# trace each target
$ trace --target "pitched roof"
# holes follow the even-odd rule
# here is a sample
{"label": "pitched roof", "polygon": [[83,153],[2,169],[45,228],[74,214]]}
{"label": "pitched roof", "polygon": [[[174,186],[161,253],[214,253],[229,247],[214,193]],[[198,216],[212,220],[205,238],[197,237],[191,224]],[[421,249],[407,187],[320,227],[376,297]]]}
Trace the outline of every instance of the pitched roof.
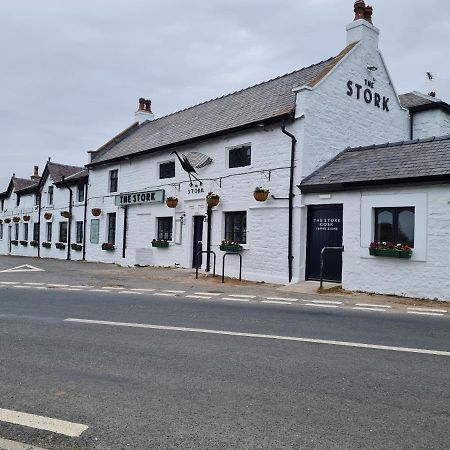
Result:
{"label": "pitched roof", "polygon": [[342,152],[303,180],[299,187],[304,192],[311,192],[345,190],[366,186],[376,186],[390,184],[435,181],[450,181],[450,135],[441,137],[356,148],[349,148]]}
{"label": "pitched roof", "polygon": [[49,161],[46,166],[46,169],[44,169],[44,174],[47,169],[52,178],[55,183],[59,183],[63,177],[67,178],[74,175],[86,170],[82,167],[80,167],[60,164]]}
{"label": "pitched roof", "polygon": [[414,91],[415,92],[410,92],[405,94],[399,95],[399,99],[402,106],[409,109],[412,108],[425,105],[429,105],[442,101],[434,97]]}
{"label": "pitched roof", "polygon": [[35,180],[12,177],[12,179],[13,187],[15,191],[19,191],[33,187],[36,187],[39,183]]}
{"label": "pitched roof", "polygon": [[295,94],[292,90],[297,87],[306,85],[316,78],[324,69],[334,62],[335,58],[330,59],[231,94],[211,100],[152,121],[145,122],[138,127],[134,124],[130,133],[126,130],[104,146],[92,153],[91,162],[88,167],[111,161],[118,160],[131,155],[135,156],[202,139],[223,133],[234,131],[259,123],[277,120],[283,117],[287,117],[295,110]]}

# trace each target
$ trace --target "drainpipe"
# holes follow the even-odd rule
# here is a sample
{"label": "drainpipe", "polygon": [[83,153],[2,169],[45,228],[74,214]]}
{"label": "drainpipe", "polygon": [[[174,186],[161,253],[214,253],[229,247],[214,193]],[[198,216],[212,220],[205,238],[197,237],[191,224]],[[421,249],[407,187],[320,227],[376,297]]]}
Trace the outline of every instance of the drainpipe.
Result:
{"label": "drainpipe", "polygon": [[69,191],[69,210],[70,216],[68,220],[68,230],[67,243],[68,247],[67,254],[67,258],[66,258],[69,262],[70,258],[71,252],[70,253],[71,247],[71,236],[72,214],[73,192],[73,191],[67,183],[64,176],[63,178],[62,176],[62,182],[64,185]]}
{"label": "drainpipe", "polygon": [[124,207],[124,215],[123,230],[123,234],[122,253],[122,258],[125,258],[126,256],[127,237],[128,227],[128,207],[126,204]]}
{"label": "drainpipe", "polygon": [[207,249],[206,247],[207,252],[206,256],[207,256],[206,268],[206,272],[210,272],[211,258],[211,242],[212,220],[212,207],[208,205],[207,210]]}
{"label": "drainpipe", "polygon": [[82,260],[85,261],[86,259],[86,234],[87,216],[88,196],[88,181],[85,186],[85,196],[84,207],[83,228],[83,249]]}
{"label": "drainpipe", "polygon": [[289,282],[291,282],[293,277],[293,258],[294,260],[293,251],[293,203],[295,195],[293,192],[294,188],[294,173],[295,153],[297,140],[294,135],[287,131],[285,127],[285,120],[283,120],[281,127],[281,131],[286,135],[291,138],[291,152],[290,171],[289,194],[289,205],[288,207],[289,211],[289,215],[288,222],[289,220],[288,231],[288,264]]}
{"label": "drainpipe", "polygon": [[40,258],[41,230],[41,214],[42,210],[41,205],[42,203],[41,198],[41,194],[39,191],[38,198],[38,242],[38,252],[37,257]]}
{"label": "drainpipe", "polygon": [[411,109],[410,111],[410,140],[412,141],[414,138],[414,113]]}

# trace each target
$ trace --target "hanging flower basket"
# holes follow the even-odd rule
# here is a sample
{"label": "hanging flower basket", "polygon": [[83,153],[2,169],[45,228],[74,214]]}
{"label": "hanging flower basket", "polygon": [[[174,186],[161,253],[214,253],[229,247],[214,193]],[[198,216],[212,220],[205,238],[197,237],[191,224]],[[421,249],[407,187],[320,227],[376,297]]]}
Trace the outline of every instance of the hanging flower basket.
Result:
{"label": "hanging flower basket", "polygon": [[20,222],[20,218],[18,217],[13,217],[13,222],[15,223],[19,223]]}
{"label": "hanging flower basket", "polygon": [[268,198],[270,191],[261,187],[256,187],[253,193],[254,199],[259,202],[265,202]]}
{"label": "hanging flower basket", "polygon": [[209,207],[214,207],[218,205],[220,201],[220,197],[218,194],[211,192],[209,193],[208,193],[206,197],[206,201]]}
{"label": "hanging flower basket", "polygon": [[50,220],[52,217],[52,213],[47,212],[43,214],[45,215],[44,216],[45,220]]}
{"label": "hanging flower basket", "polygon": [[115,249],[115,245],[113,244],[107,243],[103,243],[101,248],[103,249],[101,250],[108,251],[114,251]]}
{"label": "hanging flower basket", "polygon": [[7,224],[8,224],[12,221],[11,220],[10,218],[6,218],[5,220],[4,218],[4,223]]}
{"label": "hanging flower basket", "polygon": [[222,251],[232,253],[240,253],[243,249],[243,248],[240,244],[233,241],[223,240],[218,248]]}
{"label": "hanging flower basket", "polygon": [[11,243],[12,245],[17,246],[19,243],[19,241],[17,240],[12,240]]}
{"label": "hanging flower basket", "polygon": [[410,259],[412,255],[412,249],[410,246],[403,244],[397,244],[382,242],[371,242],[369,249],[369,254],[373,256],[397,258]]}
{"label": "hanging flower basket", "polygon": [[33,247],[38,247],[39,244],[37,243],[39,242],[34,240],[30,242],[30,246]]}
{"label": "hanging flower basket", "polygon": [[43,248],[51,248],[51,243],[49,242],[43,242],[42,245]]}
{"label": "hanging flower basket", "polygon": [[166,200],[166,205],[170,208],[176,208],[176,207],[178,203],[178,198],[174,197],[168,197]]}
{"label": "hanging flower basket", "polygon": [[66,248],[66,244],[65,243],[61,243],[59,242],[55,244],[55,247],[61,250],[64,250]]}
{"label": "hanging flower basket", "polygon": [[0,224],[3,224],[3,220],[1,218],[0,220]]}
{"label": "hanging flower basket", "polygon": [[74,243],[72,244],[71,245],[71,249],[75,251],[81,251],[83,247],[79,244]]}
{"label": "hanging flower basket", "polygon": [[152,247],[164,248],[168,248],[169,246],[169,242],[165,240],[158,240],[154,239],[152,242]]}
{"label": "hanging flower basket", "polygon": [[20,244],[23,246],[28,246],[28,241],[22,240],[21,239]]}
{"label": "hanging flower basket", "polygon": [[99,208],[92,208],[92,212],[91,210],[93,216],[96,217],[100,216],[101,214],[101,209]]}
{"label": "hanging flower basket", "polygon": [[67,218],[65,219],[70,219],[72,217],[72,213],[69,211],[64,211],[60,213],[62,217]]}
{"label": "hanging flower basket", "polygon": [[25,222],[29,222],[31,218],[29,215],[25,215],[24,217],[23,215],[23,221]]}

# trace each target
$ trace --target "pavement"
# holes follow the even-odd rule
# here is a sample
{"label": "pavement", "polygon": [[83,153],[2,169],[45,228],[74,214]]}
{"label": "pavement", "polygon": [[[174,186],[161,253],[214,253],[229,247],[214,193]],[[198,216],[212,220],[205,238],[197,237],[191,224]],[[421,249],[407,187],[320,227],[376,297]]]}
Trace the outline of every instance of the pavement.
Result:
{"label": "pavement", "polygon": [[23,264],[35,265],[41,272],[0,272],[0,301],[0,446],[9,449],[143,449],[158,448],[209,449],[216,448],[239,449],[366,449],[446,449],[450,447],[450,327],[448,312],[438,313],[433,306],[431,315],[405,308],[353,307],[345,296],[309,294],[295,295],[296,300],[267,300],[280,289],[248,283],[223,285],[207,279],[197,284],[190,273],[176,282],[163,270],[124,269],[111,266],[46,261],[0,258],[0,271]]}

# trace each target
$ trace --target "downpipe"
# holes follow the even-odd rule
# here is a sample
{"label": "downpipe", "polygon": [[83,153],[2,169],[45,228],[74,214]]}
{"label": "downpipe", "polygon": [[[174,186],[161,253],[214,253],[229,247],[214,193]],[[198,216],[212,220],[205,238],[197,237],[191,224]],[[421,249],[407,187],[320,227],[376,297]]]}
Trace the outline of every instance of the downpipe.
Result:
{"label": "downpipe", "polygon": [[67,256],[66,260],[70,261],[71,255],[71,227],[72,223],[73,201],[73,191],[67,183],[64,176],[63,178],[62,176],[62,182],[64,185],[69,191],[69,210],[70,216],[68,220],[67,245],[68,245]]}

